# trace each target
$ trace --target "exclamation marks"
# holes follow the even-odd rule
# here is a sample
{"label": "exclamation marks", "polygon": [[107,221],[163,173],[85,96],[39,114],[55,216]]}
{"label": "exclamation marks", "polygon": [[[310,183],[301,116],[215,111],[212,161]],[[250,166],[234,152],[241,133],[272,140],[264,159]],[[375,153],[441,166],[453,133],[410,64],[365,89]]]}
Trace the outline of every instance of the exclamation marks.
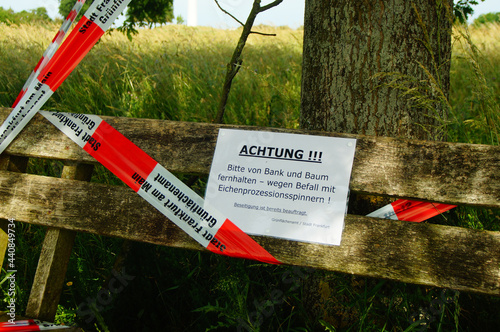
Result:
{"label": "exclamation marks", "polygon": [[317,162],[321,163],[322,162],[321,157],[322,159],[322,152],[314,151],[310,151],[308,160],[310,161]]}

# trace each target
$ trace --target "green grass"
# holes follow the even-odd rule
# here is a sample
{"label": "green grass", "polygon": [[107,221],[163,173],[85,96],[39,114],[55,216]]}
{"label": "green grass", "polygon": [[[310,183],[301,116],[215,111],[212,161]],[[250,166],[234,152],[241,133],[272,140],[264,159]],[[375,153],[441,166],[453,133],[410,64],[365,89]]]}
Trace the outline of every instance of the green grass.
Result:
{"label": "green grass", "polygon": [[[127,260],[127,274],[137,277],[99,311],[94,313],[96,318],[89,322],[76,314],[79,304],[95,300],[100,289],[112,275],[111,269],[124,241],[78,233],[70,263],[56,321],[70,324],[76,321],[88,331],[161,331],[167,326],[169,331],[234,331],[239,327],[262,331],[417,331],[423,327],[415,320],[424,319],[435,331],[488,331],[499,324],[500,300],[496,298],[446,291],[444,297],[440,289],[318,271],[298,270],[291,267],[262,265],[254,262],[134,242]],[[215,116],[226,64],[241,32],[179,26],[169,26],[160,29],[140,31],[132,43],[118,32],[107,34],[63,84],[46,105],[44,109],[94,114],[191,121],[211,122]],[[243,55],[243,66],[233,84],[225,119],[227,123],[297,128],[299,119],[302,31],[283,28],[258,27],[262,31],[278,33],[277,37],[251,36]],[[498,144],[500,80],[500,29],[498,25],[488,25],[461,32],[456,30],[453,50],[447,136],[451,141],[486,144]],[[58,27],[16,26],[0,26],[0,106],[10,106]],[[25,309],[44,233],[44,228],[19,224],[17,248],[20,271],[18,279],[18,306]],[[500,231],[500,219],[498,211],[460,207],[432,221],[455,226]],[[59,176],[63,165],[59,162],[31,160],[28,169],[30,173]],[[120,181],[102,167],[96,167],[92,181],[120,185]],[[325,306],[324,313],[304,305],[312,297],[310,289]],[[206,179],[200,178],[195,184],[197,192],[202,193]]]}
{"label": "green grass", "polygon": [[450,140],[469,143],[476,143],[494,145],[498,145],[500,140],[500,78],[499,74],[500,64],[500,24],[489,24],[476,27],[456,27],[454,35],[454,46],[451,67],[451,81],[450,98],[451,110],[450,115],[451,125],[448,132]]}
{"label": "green grass", "polygon": [[[154,30],[141,30],[132,43],[123,35],[117,32],[110,33],[91,51],[45,106],[47,110],[55,109],[81,113],[190,121],[211,121],[215,116],[226,65],[236,44],[239,31],[223,31],[207,28],[190,28],[182,26],[170,26]],[[297,127],[299,113],[301,57],[301,31],[276,28],[262,28],[267,32],[278,32],[278,37],[251,36],[244,52],[242,69],[236,78],[228,104],[226,122],[231,123]],[[2,59],[0,66],[0,76],[12,78],[0,81],[0,105],[9,107],[50,40],[52,30],[25,26],[16,28],[2,26],[6,33],[0,36],[0,55]],[[30,34],[47,37],[40,42],[29,38]]]}

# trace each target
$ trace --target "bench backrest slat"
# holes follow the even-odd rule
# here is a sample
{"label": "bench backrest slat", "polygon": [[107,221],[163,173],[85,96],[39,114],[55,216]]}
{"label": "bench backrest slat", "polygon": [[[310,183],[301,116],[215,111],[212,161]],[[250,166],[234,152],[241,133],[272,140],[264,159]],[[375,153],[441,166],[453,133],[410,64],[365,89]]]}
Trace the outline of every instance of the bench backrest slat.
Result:
{"label": "bench backrest slat", "polygon": [[[396,139],[389,138],[263,128],[225,125],[224,128],[243,128],[247,130],[269,130],[282,132],[312,134],[340,137],[354,137],[358,139],[350,186],[351,191],[386,196],[410,198],[444,203],[488,207],[500,207],[500,147],[494,146]],[[102,117],[124,135],[172,172],[208,174],[220,125],[209,124],[140,119]],[[94,162],[96,161],[39,114],[6,151],[11,154],[32,157],[66,160],[78,162]],[[4,120],[10,109],[0,109],[0,121]]]}

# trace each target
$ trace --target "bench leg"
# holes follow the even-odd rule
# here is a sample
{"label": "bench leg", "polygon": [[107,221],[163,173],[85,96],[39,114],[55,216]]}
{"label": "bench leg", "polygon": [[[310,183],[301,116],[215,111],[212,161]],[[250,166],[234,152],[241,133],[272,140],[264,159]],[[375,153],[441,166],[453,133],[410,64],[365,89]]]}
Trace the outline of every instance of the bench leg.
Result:
{"label": "bench leg", "polygon": [[[65,276],[75,237],[77,232],[65,230],[49,228],[46,234],[36,273],[35,278],[31,291],[26,312],[26,316],[48,321],[53,321],[55,317],[61,293],[63,288]],[[93,169],[93,166],[80,164],[81,165],[68,165],[64,166],[61,178],[80,180],[83,181],[90,181]]]}
{"label": "bench leg", "polygon": [[75,232],[71,231],[56,229],[48,229],[46,234],[35,277],[31,291],[26,312],[27,317],[37,318],[46,321],[54,321],[64,281],[69,260],[75,237]]}

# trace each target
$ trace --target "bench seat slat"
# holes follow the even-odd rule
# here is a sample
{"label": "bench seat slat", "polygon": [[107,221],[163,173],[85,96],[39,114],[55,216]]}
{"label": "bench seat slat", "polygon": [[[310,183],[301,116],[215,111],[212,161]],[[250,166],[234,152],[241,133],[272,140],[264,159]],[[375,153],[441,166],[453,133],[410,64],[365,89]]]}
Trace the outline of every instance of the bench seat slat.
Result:
{"label": "bench seat slat", "polygon": [[[481,231],[440,225],[410,223],[369,218],[360,216],[348,215],[341,246],[330,246],[296,242],[267,237],[254,237],[258,242],[279,260],[287,264],[316,268],[372,277],[383,278],[418,284],[442,287],[500,296],[500,232]],[[151,243],[161,245],[198,250],[204,250],[201,246],[147,203],[129,188],[18,173],[0,171],[0,218],[14,218],[18,221]]]}

